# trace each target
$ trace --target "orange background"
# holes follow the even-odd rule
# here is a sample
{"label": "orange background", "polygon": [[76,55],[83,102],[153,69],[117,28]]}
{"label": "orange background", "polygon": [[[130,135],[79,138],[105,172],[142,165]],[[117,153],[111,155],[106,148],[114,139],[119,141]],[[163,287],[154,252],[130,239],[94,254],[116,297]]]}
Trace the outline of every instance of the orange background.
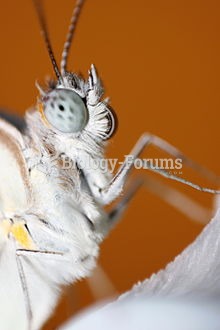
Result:
{"label": "orange background", "polygon": [[[129,151],[142,132],[149,131],[173,143],[195,160],[216,172],[220,172],[218,150],[219,146],[220,60],[220,8],[219,1],[202,1],[140,0],[135,2],[130,0],[88,0],[83,11],[78,27],[69,62],[69,69],[86,73],[91,63],[95,63],[106,87],[106,95],[110,96],[112,105],[117,113],[119,121],[118,132],[110,142],[108,155],[122,159]],[[127,290],[136,282],[149,276],[161,268],[193,240],[202,229],[202,225],[194,223],[156,197],[142,189],[132,202],[122,221],[101,246],[100,263],[103,267],[119,292]],[[34,84],[36,79],[42,82],[47,74],[54,74],[39,32],[39,27],[31,0],[7,1],[1,6],[0,35],[1,44],[0,61],[0,104],[14,110],[21,114],[36,101],[37,91]],[[52,41],[57,59],[59,59],[74,1],[45,0],[46,11]],[[54,316],[45,329],[54,329],[59,323],[81,308],[94,300],[85,281],[71,287],[64,297]],[[172,185],[206,205],[211,206],[211,198],[206,194],[202,194],[177,184]],[[151,155],[164,156],[161,152],[149,153],[145,151],[145,159]],[[197,177],[183,169],[183,175],[193,179]]]}

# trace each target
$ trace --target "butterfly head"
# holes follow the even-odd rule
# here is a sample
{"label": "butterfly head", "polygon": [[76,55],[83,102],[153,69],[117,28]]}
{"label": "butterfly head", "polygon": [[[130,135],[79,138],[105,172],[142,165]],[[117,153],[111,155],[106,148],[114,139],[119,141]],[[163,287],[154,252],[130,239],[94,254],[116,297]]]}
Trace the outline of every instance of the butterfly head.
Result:
{"label": "butterfly head", "polygon": [[85,132],[97,139],[105,140],[111,137],[116,128],[116,118],[106,100],[102,100],[103,93],[103,89],[101,81],[93,64],[90,69],[88,79],[84,80],[81,76],[68,72],[66,68],[69,51],[78,19],[84,2],[83,0],[77,0],[70,23],[69,29],[62,53],[60,69],[58,66],[55,59],[50,42],[42,7],[37,0],[35,0],[35,4],[45,42],[53,67],[55,73],[57,77],[57,82],[49,83],[49,88],[45,90],[37,86],[41,94],[37,105],[44,123],[54,131],[61,134],[71,134],[78,135]]}

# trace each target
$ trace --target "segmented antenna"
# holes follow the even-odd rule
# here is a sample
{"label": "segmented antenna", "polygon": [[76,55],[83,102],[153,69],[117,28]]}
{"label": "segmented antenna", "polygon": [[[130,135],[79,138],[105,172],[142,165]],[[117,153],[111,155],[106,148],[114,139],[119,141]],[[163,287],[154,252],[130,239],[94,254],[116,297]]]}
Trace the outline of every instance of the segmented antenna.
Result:
{"label": "segmented antenna", "polygon": [[62,76],[58,67],[52,48],[49,37],[48,30],[47,26],[43,9],[42,2],[41,0],[33,0],[34,5],[36,10],[41,28],[41,32],[45,43],[47,48],[48,53],[55,73],[60,83],[62,83]]}
{"label": "segmented antenna", "polygon": [[77,24],[81,11],[82,8],[85,1],[86,0],[77,0],[74,8],[73,13],[71,18],[70,23],[63,50],[61,58],[61,66],[60,64],[61,70],[61,74],[64,75],[66,71],[67,61],[74,34]]}

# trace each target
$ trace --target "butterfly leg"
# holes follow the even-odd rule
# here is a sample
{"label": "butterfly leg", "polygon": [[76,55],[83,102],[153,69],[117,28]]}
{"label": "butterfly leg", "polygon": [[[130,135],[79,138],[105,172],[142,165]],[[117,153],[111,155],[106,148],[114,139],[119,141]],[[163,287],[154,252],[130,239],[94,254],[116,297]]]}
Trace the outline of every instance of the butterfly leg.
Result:
{"label": "butterfly leg", "polygon": [[144,182],[144,178],[143,177],[139,177],[134,179],[133,179],[129,186],[125,192],[124,196],[115,204],[109,212],[108,215],[108,219],[110,227],[114,226],[115,222],[116,224],[120,219],[122,215],[127,208],[131,200],[136,194],[139,189],[140,189]]}
{"label": "butterfly leg", "polygon": [[128,206],[131,200],[136,194],[138,190],[142,187],[146,188],[149,192],[155,195],[176,209],[189,218],[197,222],[202,223],[207,223],[212,215],[212,211],[204,207],[192,199],[187,196],[183,193],[174,188],[170,187],[159,180],[152,178],[146,175],[144,176],[140,176],[131,180],[130,184],[126,190],[125,188],[125,193],[123,197],[116,203],[110,211],[108,215],[109,223],[111,227],[120,220],[122,215]]}
{"label": "butterfly leg", "polygon": [[[104,204],[107,204],[111,202],[119,196],[127,180],[128,176],[130,172],[134,167],[135,161],[144,150],[151,145],[155,146],[175,157],[181,158],[185,164],[195,169],[202,175],[217,183],[219,182],[219,177],[212,173],[212,172],[197,164],[173,146],[164,140],[163,140],[156,136],[149,134],[143,134],[136,144],[129,155],[127,155],[125,160],[113,178],[108,185],[102,188],[98,188],[97,185],[90,185],[91,191],[92,189],[94,195],[98,200]],[[151,166],[148,166],[148,169],[157,173],[165,177],[185,184],[190,186],[195,189],[205,192],[216,194],[220,193],[219,191],[212,189],[208,188],[204,188],[198,185],[179,177],[169,173],[162,169],[155,168]]]}
{"label": "butterfly leg", "polygon": [[16,254],[16,259],[18,271],[19,276],[22,288],[23,293],[24,295],[25,307],[27,315],[28,329],[29,330],[31,330],[33,316],[31,307],[30,298],[28,290],[27,283],[23,267],[22,262],[20,259],[20,256]]}
{"label": "butterfly leg", "polygon": [[203,166],[197,163],[193,160],[187,156],[181,151],[177,148],[165,140],[155,135],[150,134],[146,133],[140,139],[140,141],[145,139],[146,137],[150,137],[150,141],[148,145],[150,144],[158,148],[163,151],[164,151],[175,158],[180,158],[182,161],[182,163],[196,171],[199,175],[203,177],[216,184],[220,183],[220,176],[217,175]]}
{"label": "butterfly leg", "polygon": [[16,252],[17,256],[26,255],[43,254],[58,255],[63,256],[63,253],[61,252],[50,251],[44,250],[35,250],[21,249],[17,249]]}
{"label": "butterfly leg", "polygon": [[29,330],[33,329],[32,328],[33,315],[31,306],[31,302],[26,278],[22,262],[22,256],[27,256],[39,254],[43,254],[58,255],[63,256],[63,253],[59,252],[43,250],[36,250],[20,249],[16,249],[16,259],[18,271],[19,276],[24,296],[25,306],[27,315],[28,329]]}
{"label": "butterfly leg", "polygon": [[114,285],[108,275],[100,264],[97,264],[91,276],[87,277],[86,279],[91,292],[96,300],[106,299],[106,297],[112,297],[118,295],[118,293]]}

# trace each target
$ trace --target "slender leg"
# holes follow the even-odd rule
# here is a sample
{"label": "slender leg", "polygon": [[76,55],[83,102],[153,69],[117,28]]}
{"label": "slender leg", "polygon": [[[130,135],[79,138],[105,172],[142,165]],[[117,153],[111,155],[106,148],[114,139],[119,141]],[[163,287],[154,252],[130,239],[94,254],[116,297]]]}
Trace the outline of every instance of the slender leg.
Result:
{"label": "slender leg", "polygon": [[185,194],[181,192],[174,188],[170,187],[158,180],[149,176],[145,178],[144,187],[149,191],[179,211],[190,219],[199,223],[206,224],[211,218],[213,214],[212,210],[205,207],[201,205]]}
{"label": "slender leg", "polygon": [[145,180],[144,177],[138,177],[131,180],[131,181],[124,195],[112,208],[109,212],[108,215],[108,219],[110,226],[111,227],[112,227],[120,220],[121,216],[127,208],[131,200],[136,194],[140,187],[144,184]]}
{"label": "slender leg", "polygon": [[[125,192],[124,196],[113,206],[108,215],[108,219],[110,227],[111,228],[119,222],[123,213],[129,205],[129,203],[136,194],[139,188],[143,187],[182,213],[189,218],[195,221],[203,224],[208,222],[211,217],[212,212],[191,199],[184,194],[175,189],[170,187],[156,179],[149,176],[138,176],[140,177],[133,178],[130,183]],[[97,265],[96,269],[95,269],[93,274],[89,277],[87,279],[88,284],[94,296],[97,300],[116,295],[117,292],[108,276],[100,265]]]}
{"label": "slender leg", "polygon": [[58,255],[63,256],[63,253],[62,252],[58,252],[43,250],[34,250],[22,249],[18,249],[17,248],[16,253],[18,256],[25,255],[43,254]]}
{"label": "slender leg", "polygon": [[113,207],[109,213],[109,223],[112,228],[120,219],[122,214],[128,206],[131,200],[135,195],[138,190],[142,186],[152,193],[157,196],[189,218],[197,222],[205,224],[209,221],[212,215],[212,211],[204,207],[184,194],[175,189],[170,187],[156,179],[148,176],[142,176],[137,178],[133,178],[131,183],[124,195]]}
{"label": "slender leg", "polygon": [[[178,158],[182,159],[183,163],[190,168],[194,169],[197,173],[206,178],[210,181],[216,184],[220,184],[220,176],[217,175],[188,157],[182,152],[178,149],[163,139],[159,137],[154,135],[150,135],[151,139],[150,143],[160,149],[166,152],[176,158]],[[144,133],[143,138],[145,135],[149,135]]]}
{"label": "slender leg", "polygon": [[32,321],[33,317],[30,300],[26,279],[24,272],[23,266],[21,260],[20,261],[20,256],[16,254],[16,259],[18,271],[19,277],[20,279],[23,292],[24,295],[25,307],[27,315],[28,326],[28,330],[31,330]]}
{"label": "slender leg", "polygon": [[[197,164],[188,158],[172,145],[156,136],[148,134],[144,134],[138,141],[134,147],[129,155],[127,155],[126,159],[110,182],[106,187],[98,189],[97,191],[96,187],[90,187],[94,194],[103,204],[107,204],[111,202],[116,198],[117,198],[122,190],[128,176],[134,165],[135,160],[143,151],[147,147],[151,144],[156,146],[172,155],[172,156],[182,158],[184,163],[191,167],[195,169],[202,175],[209,178],[209,180],[215,181],[216,185],[220,181],[219,177],[214,174],[201,166]],[[220,191],[208,188],[204,188],[198,185],[186,180],[171,174],[164,170],[155,168],[148,166],[148,169],[157,173],[165,177],[185,184],[190,186],[195,189],[206,192],[219,195]]]}
{"label": "slender leg", "polygon": [[93,272],[92,275],[87,278],[86,279],[90,289],[96,299],[97,300],[106,299],[106,297],[112,297],[118,295],[118,293],[112,282],[102,267],[98,264],[97,263],[96,267]]}
{"label": "slender leg", "polygon": [[28,288],[25,274],[24,269],[22,263],[21,257],[25,255],[42,254],[58,255],[63,256],[63,253],[51,251],[48,251],[44,250],[44,251],[21,249],[16,249],[16,258],[18,271],[24,296],[26,312],[27,314],[28,326],[28,330],[31,330],[32,328],[33,313],[32,312],[30,296],[28,290]]}

